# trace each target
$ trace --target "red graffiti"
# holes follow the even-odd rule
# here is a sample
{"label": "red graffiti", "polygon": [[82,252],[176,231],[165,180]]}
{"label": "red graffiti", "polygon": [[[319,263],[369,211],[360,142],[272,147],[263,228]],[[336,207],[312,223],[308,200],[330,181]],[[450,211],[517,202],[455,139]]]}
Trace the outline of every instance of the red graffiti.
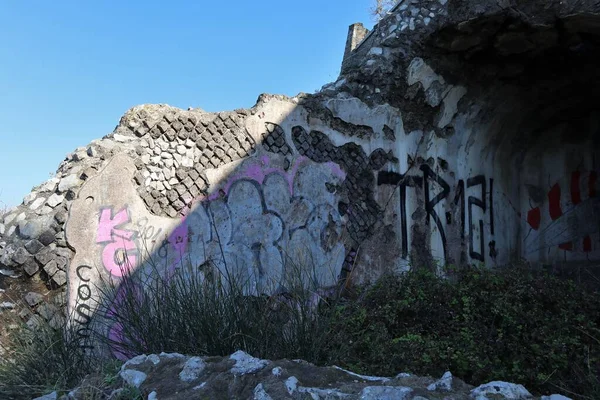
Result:
{"label": "red graffiti", "polygon": [[[573,171],[569,176],[553,185],[548,192],[547,197],[547,206],[539,205],[529,210],[527,214],[527,223],[534,231],[540,231],[542,225],[546,230],[551,225],[555,225],[560,224],[564,229],[568,229],[566,225],[567,214],[571,213],[569,218],[573,219],[577,214],[573,212],[579,207],[588,206],[585,202],[597,197],[597,191],[596,187],[597,179],[597,172]],[[591,231],[585,232],[579,236],[575,237],[571,240],[560,243],[555,243],[561,249],[567,251],[581,251],[588,253],[593,251],[593,241],[590,235]],[[568,190],[562,190],[561,185],[568,186]],[[554,229],[555,232],[561,231]]]}
{"label": "red graffiti", "polygon": [[550,216],[553,221],[563,215],[560,203],[561,197],[561,189],[557,182],[551,189],[548,194],[549,204],[549,210]]}
{"label": "red graffiti", "polygon": [[535,230],[538,230],[540,226],[541,220],[541,212],[539,207],[536,207],[528,211],[527,220],[528,224]]}
{"label": "red graffiti", "polygon": [[118,228],[122,225],[130,222],[130,218],[128,214],[127,208],[123,208],[113,216],[111,208],[105,208],[100,210],[100,218],[97,233],[96,243],[105,243],[102,253],[102,259],[104,267],[114,276],[120,277],[131,269],[136,265],[137,259],[136,251],[137,249],[136,244],[131,239],[135,232]]}

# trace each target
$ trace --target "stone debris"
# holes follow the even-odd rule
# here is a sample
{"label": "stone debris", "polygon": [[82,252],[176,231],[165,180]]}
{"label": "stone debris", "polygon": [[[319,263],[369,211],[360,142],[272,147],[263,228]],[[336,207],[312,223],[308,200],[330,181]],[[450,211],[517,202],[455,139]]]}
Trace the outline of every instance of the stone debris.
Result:
{"label": "stone debris", "polygon": [[451,373],[452,372],[447,371],[442,377],[441,379],[433,383],[427,387],[428,390],[433,391],[451,391],[452,389],[452,383],[453,377]]}
{"label": "stone debris", "polygon": [[197,379],[204,370],[206,366],[205,362],[199,357],[192,357],[186,361],[182,370],[179,375],[180,380],[184,382],[191,382]]}
{"label": "stone debris", "polygon": [[472,397],[476,400],[483,400],[492,399],[496,396],[502,396],[502,398],[509,400],[520,400],[529,399],[533,397],[530,392],[526,390],[524,386],[517,384],[500,381],[493,381],[486,384],[481,385],[471,391]]}
{"label": "stone debris", "polygon": [[231,373],[235,375],[243,375],[256,372],[266,367],[268,361],[259,359],[251,356],[243,351],[238,351],[230,356],[230,359],[235,360],[235,366],[231,369]]}
{"label": "stone debris", "polygon": [[133,386],[139,388],[144,381],[146,380],[147,376],[146,374],[140,371],[135,370],[131,369],[126,369],[121,371],[119,375],[128,385]]}
{"label": "stone debris", "polygon": [[[542,400],[572,400],[560,395],[533,397],[523,386],[504,382],[492,382],[475,388],[454,377],[448,371],[440,380],[399,373],[397,377],[373,377],[359,374],[337,367],[319,367],[301,360],[286,360],[272,361],[255,358],[245,352],[239,351],[227,357],[209,357],[185,356],[175,353],[166,353],[136,356],[124,363],[120,371],[123,387],[111,387],[112,395],[123,394],[126,386],[136,387],[150,399],[186,399],[205,398],[213,400],[227,399],[282,400],[308,399],[325,400],[515,400],[521,399]],[[59,400],[83,400],[81,393],[86,393],[81,386]]]}

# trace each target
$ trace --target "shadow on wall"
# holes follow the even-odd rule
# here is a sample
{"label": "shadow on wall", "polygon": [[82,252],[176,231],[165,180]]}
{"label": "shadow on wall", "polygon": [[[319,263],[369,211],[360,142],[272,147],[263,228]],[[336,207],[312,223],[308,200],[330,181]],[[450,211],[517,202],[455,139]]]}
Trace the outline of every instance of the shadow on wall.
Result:
{"label": "shadow on wall", "polygon": [[[358,244],[372,233],[374,223],[382,214],[373,197],[374,171],[384,166],[391,155],[379,149],[367,156],[361,147],[351,142],[336,146],[322,133],[307,125],[307,111],[290,100],[272,99],[267,102],[260,100],[252,111],[212,114],[198,114],[170,108],[135,108],[126,114],[117,130],[130,129],[125,134],[142,136],[135,154],[118,153],[82,187],[72,205],[66,227],[67,241],[77,251],[69,269],[68,304],[84,348],[98,345],[89,342],[95,318],[110,318],[110,314],[95,316],[100,287],[110,281],[116,286],[115,301],[126,296],[127,285],[119,286],[123,277],[130,276],[149,286],[154,270],[166,281],[180,268],[198,273],[201,278],[210,273],[248,283],[244,292],[253,295],[272,295],[288,291],[285,284],[290,264],[309,268],[305,285],[313,290],[334,286],[351,269]],[[119,337],[120,328],[116,325],[106,333],[113,339]]]}

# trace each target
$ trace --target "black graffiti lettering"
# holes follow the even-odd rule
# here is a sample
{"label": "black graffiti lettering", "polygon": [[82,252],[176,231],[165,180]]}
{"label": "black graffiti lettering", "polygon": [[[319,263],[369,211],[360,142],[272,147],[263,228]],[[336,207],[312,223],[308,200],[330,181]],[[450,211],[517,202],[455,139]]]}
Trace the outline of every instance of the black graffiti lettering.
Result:
{"label": "black graffiti lettering", "polygon": [[87,327],[77,329],[76,334],[77,332],[77,338],[79,342],[79,348],[83,349],[87,349],[91,350],[95,348],[95,347],[86,343],[90,343],[90,337],[92,333],[92,332],[90,328],[86,326]]}
{"label": "black graffiti lettering", "polygon": [[[473,206],[479,207],[484,214],[488,211],[486,196],[486,179],[484,175],[468,178],[465,185],[465,181],[461,179],[457,182],[453,198],[449,198],[451,189],[449,184],[440,176],[432,170],[429,165],[424,164],[420,166],[423,176],[411,176],[390,171],[378,171],[377,185],[391,185],[399,187],[400,197],[400,208],[402,243],[402,257],[407,258],[409,253],[407,211],[407,187],[423,187],[425,208],[427,214],[425,223],[429,225],[432,219],[440,233],[444,254],[447,258],[447,241],[445,229],[442,219],[434,207],[445,200],[451,201],[460,208],[460,231],[461,239],[465,239],[468,223],[469,249],[469,256],[475,260],[484,261],[485,242],[484,225],[483,218],[477,222],[473,221]],[[489,214],[491,235],[494,236],[493,193],[493,179],[490,179]],[[480,238],[479,248],[475,249],[473,241],[475,222],[479,225]],[[466,196],[466,188],[476,187],[481,185],[481,196]],[[442,216],[445,216],[446,225],[451,225],[453,221],[452,212],[447,212]],[[440,189],[432,198],[433,185],[438,185]]]}
{"label": "black graffiti lettering", "polygon": [[486,181],[484,175],[481,175],[467,179],[467,188],[469,188],[480,185],[481,187],[481,199],[470,195],[468,198],[469,233],[469,254],[471,258],[481,261],[485,261],[484,254],[485,249],[484,246],[484,239],[483,220],[479,220],[479,228],[480,238],[479,251],[475,251],[473,240],[473,211],[472,207],[476,206],[482,209],[484,214],[486,211]]}
{"label": "black graffiti lettering", "polygon": [[91,280],[89,279],[84,279],[84,278],[81,273],[81,269],[85,268],[90,270],[93,269],[89,266],[85,265],[81,265],[76,268],[76,272],[77,276],[81,281],[85,282],[89,282]]}
{"label": "black graffiti lettering", "polygon": [[389,171],[379,171],[377,185],[388,185],[399,186],[400,194],[401,231],[401,236],[402,256],[404,259],[408,258],[408,231],[407,222],[406,199],[406,187],[413,184],[415,179],[412,177]]}
{"label": "black graffiti lettering", "polygon": [[83,318],[83,321],[76,321],[79,323],[83,325],[85,325],[89,324],[91,320],[91,316],[82,311],[82,309],[84,309],[91,313],[91,308],[86,304],[79,304],[76,309],[76,311],[77,315]]}
{"label": "black graffiti lettering", "polygon": [[[78,298],[82,300],[82,301],[86,301],[90,299],[91,297],[91,290],[88,284],[83,284],[78,287]],[[85,288],[85,292],[84,294],[84,290]]]}
{"label": "black graffiti lettering", "polygon": [[[490,182],[489,203],[490,223],[490,232],[493,237],[494,233],[494,227],[493,196],[493,184],[494,182],[492,178],[490,178]],[[495,245],[495,240],[494,242],[494,247]]]}
{"label": "black graffiti lettering", "polygon": [[[447,182],[434,172],[431,169],[428,164],[423,164],[420,168],[423,173],[423,185],[425,200],[425,208],[427,213],[426,224],[429,224],[430,218],[433,219],[440,233],[442,243],[444,256],[447,255],[446,245],[447,246],[445,231],[440,218],[434,208],[435,206],[447,197],[450,191],[450,187]],[[430,186],[429,184],[430,178],[438,184],[443,189],[432,200],[430,197]]]}
{"label": "black graffiti lettering", "polygon": [[378,174],[377,184],[380,186],[381,185],[396,185],[401,182],[402,178],[403,180],[403,175],[399,174],[400,173],[389,171],[379,171]]}
{"label": "black graffiti lettering", "polygon": [[466,213],[465,212],[465,185],[464,180],[459,180],[457,185],[455,194],[454,201],[455,206],[460,204],[461,224],[461,239],[464,239],[465,235],[465,223],[466,221],[465,217]]}
{"label": "black graffiti lettering", "polygon": [[167,258],[168,252],[169,243],[168,240],[165,239],[158,250],[157,253],[159,257],[164,259]]}

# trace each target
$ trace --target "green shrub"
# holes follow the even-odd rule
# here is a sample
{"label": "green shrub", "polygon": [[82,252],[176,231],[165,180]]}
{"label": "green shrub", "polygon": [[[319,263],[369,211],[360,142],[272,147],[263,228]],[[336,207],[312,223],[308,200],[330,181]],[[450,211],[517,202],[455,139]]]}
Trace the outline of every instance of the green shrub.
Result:
{"label": "green shrub", "polygon": [[430,272],[418,269],[401,276],[386,276],[365,292],[361,299],[337,308],[333,318],[327,347],[322,355],[322,362],[341,364],[365,373],[392,375],[402,371],[438,376],[447,370],[470,383],[478,384],[493,380],[503,380],[521,383],[531,390],[542,392],[562,390],[598,398],[600,366],[600,294],[585,291],[571,282],[519,268],[499,271],[468,269],[457,272],[450,278],[441,278]]}

